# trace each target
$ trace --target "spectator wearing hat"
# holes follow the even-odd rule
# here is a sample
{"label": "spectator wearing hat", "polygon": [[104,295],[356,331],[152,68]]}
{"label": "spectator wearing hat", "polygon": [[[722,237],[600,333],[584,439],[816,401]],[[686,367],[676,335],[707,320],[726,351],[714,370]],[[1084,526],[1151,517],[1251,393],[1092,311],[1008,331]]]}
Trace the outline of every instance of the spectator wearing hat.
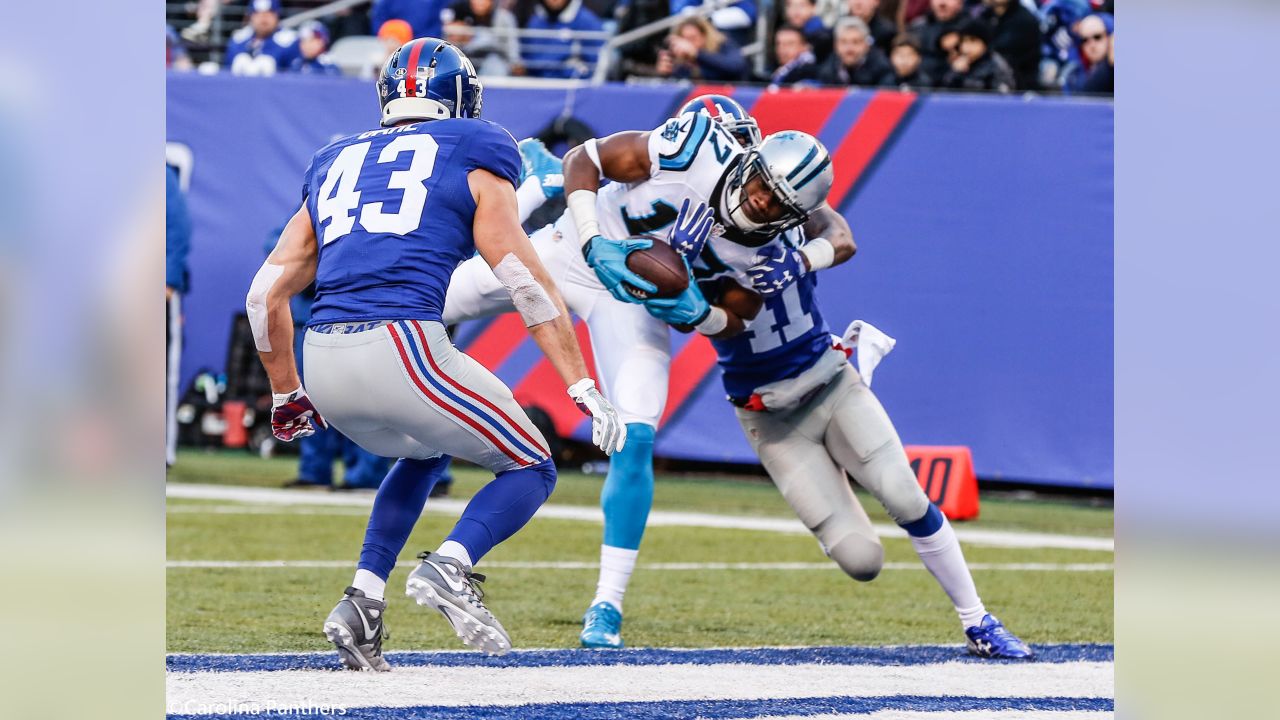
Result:
{"label": "spectator wearing hat", "polygon": [[445,0],[374,0],[370,13],[371,26],[378,31],[390,20],[404,20],[411,28],[411,38],[431,37],[438,38],[443,37],[443,26],[441,14],[446,4]]}
{"label": "spectator wearing hat", "polygon": [[799,28],[788,25],[778,27],[774,35],[774,48],[777,65],[771,74],[766,79],[771,88],[790,85],[814,78],[816,73],[816,59],[812,48],[805,34]]}
{"label": "spectator wearing hat", "polygon": [[690,16],[674,26],[666,41],[666,47],[659,50],[657,62],[652,74],[662,77],[724,82],[744,81],[748,74],[748,63],[737,44],[714,27],[706,18],[699,16]]}
{"label": "spectator wearing hat", "polygon": [[948,32],[956,30],[966,17],[963,12],[964,4],[963,0],[930,0],[928,13],[916,19],[910,29],[919,39],[924,55],[924,68],[927,73],[936,78],[941,78],[946,71],[948,64],[947,58],[943,55],[939,41]]}
{"label": "spectator wearing hat", "polygon": [[908,90],[928,89],[934,86],[934,79],[923,70],[923,53],[918,39],[910,33],[903,33],[896,36],[890,43],[891,47],[889,58],[893,71],[891,75],[885,78],[883,85]]}
{"label": "spectator wearing hat", "polygon": [[328,57],[329,34],[327,28],[317,20],[302,24],[298,31],[300,57],[294,60],[289,70],[298,73],[324,75],[341,75],[341,69]]}
{"label": "spectator wearing hat", "polygon": [[888,60],[880,49],[873,47],[869,29],[865,22],[855,17],[845,17],[837,21],[835,32],[835,45],[833,54],[818,67],[816,77],[820,83],[836,85],[879,86],[892,75],[893,70]]}
{"label": "spectator wearing hat", "polygon": [[818,13],[816,0],[786,0],[784,14],[786,25],[800,30],[815,56],[819,59],[824,59],[830,56],[832,48],[832,33]]}
{"label": "spectator wearing hat", "polygon": [[1112,94],[1114,90],[1114,75],[1112,50],[1114,23],[1112,16],[1105,14],[1093,14],[1081,20],[1077,27],[1077,33],[1080,38],[1080,53],[1083,65],[1082,71],[1075,76],[1069,89],[1082,92]]}
{"label": "spectator wearing hat", "polygon": [[472,61],[480,75],[493,76],[524,75],[524,69],[520,63],[518,27],[514,14],[498,5],[494,0],[458,0],[442,14],[447,39],[460,47]]}
{"label": "spectator wearing hat", "polygon": [[292,30],[279,28],[280,0],[250,0],[247,25],[233,33],[226,48],[225,66],[235,75],[271,75],[280,70],[287,70],[299,55],[297,33]]}
{"label": "spectator wearing hat", "polygon": [[[562,34],[556,37],[527,37],[520,42],[520,50],[527,73],[532,76],[551,78],[585,77],[592,73],[603,41],[592,39],[576,39]],[[603,30],[602,21],[589,9],[583,6],[583,0],[540,0],[524,27],[531,30],[581,31],[598,32]]]}
{"label": "spectator wearing hat", "polygon": [[843,14],[861,19],[867,24],[875,46],[880,48],[887,53],[894,39],[899,32],[896,24],[879,13],[881,5],[880,0],[847,0],[843,10]]}
{"label": "spectator wearing hat", "polygon": [[1004,59],[990,49],[992,34],[990,26],[980,20],[970,19],[961,24],[958,30],[960,40],[958,55],[951,61],[950,68],[944,76],[941,85],[946,88],[970,90],[985,90],[1006,93],[1011,92],[1015,86],[1012,70]]}
{"label": "spectator wearing hat", "polygon": [[1041,44],[1039,19],[1018,0],[983,0],[985,7],[979,17],[993,29],[992,49],[1009,63],[1013,71],[1016,87],[1020,90],[1035,90],[1039,88],[1039,71]]}

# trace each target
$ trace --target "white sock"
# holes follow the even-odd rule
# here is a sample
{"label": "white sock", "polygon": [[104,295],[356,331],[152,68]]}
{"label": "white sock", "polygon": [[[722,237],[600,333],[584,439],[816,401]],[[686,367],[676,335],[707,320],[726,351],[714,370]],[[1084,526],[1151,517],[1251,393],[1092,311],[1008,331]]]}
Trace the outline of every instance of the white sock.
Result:
{"label": "white sock", "polygon": [[364,569],[357,569],[351,586],[362,591],[367,597],[373,600],[380,601],[384,600],[386,581],[368,570]]}
{"label": "white sock", "polygon": [[623,603],[623,598],[638,555],[638,550],[626,549],[601,545],[601,567],[596,595],[591,605],[601,602],[610,602],[621,612]]}
{"label": "white sock", "polygon": [[937,532],[927,537],[910,537],[911,543],[925,566],[939,583],[952,601],[965,628],[978,625],[986,612],[964,558],[961,547],[949,522],[945,520]]}
{"label": "white sock", "polygon": [[435,553],[446,557],[457,560],[467,568],[471,568],[474,564],[466,548],[456,541],[445,540]]}

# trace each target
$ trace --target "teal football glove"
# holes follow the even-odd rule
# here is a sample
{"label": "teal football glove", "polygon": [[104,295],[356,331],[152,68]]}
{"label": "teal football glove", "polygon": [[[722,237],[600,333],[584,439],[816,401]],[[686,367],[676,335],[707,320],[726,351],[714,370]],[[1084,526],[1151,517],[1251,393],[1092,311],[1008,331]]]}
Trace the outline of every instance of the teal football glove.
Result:
{"label": "teal football glove", "polygon": [[656,286],[630,270],[626,265],[626,258],[629,253],[638,250],[651,248],[653,241],[645,238],[628,238],[621,240],[610,240],[596,234],[583,248],[583,253],[587,263],[594,271],[601,282],[614,298],[627,303],[639,303],[643,300],[627,291],[626,286],[629,285],[646,293],[656,292]]}
{"label": "teal football glove", "polygon": [[518,142],[518,148],[522,162],[521,171],[517,188],[529,177],[537,178],[544,195],[548,200],[563,195],[564,181],[562,161],[549,151],[540,139],[529,138]]}
{"label": "teal football glove", "polygon": [[688,288],[675,298],[655,298],[644,301],[644,305],[651,315],[672,325],[696,326],[706,319],[711,309],[710,305],[696,283],[691,277]]}

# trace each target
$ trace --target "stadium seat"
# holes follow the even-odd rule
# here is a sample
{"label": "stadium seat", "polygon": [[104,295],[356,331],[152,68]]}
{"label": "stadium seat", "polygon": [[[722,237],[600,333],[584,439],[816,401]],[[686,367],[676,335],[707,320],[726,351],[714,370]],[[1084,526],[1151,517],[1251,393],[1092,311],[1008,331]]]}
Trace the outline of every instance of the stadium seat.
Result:
{"label": "stadium seat", "polygon": [[375,36],[348,36],[337,39],[329,50],[329,54],[334,63],[342,69],[344,75],[351,76],[358,76],[367,68],[377,63],[384,56],[385,51],[381,42]]}

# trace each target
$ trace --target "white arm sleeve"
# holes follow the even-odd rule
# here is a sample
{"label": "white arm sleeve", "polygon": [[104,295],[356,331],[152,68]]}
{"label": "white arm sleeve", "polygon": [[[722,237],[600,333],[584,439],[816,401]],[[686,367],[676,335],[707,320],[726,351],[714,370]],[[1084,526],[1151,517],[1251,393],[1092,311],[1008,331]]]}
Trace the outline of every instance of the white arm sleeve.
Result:
{"label": "white arm sleeve", "polygon": [[519,220],[521,225],[527,222],[529,217],[546,202],[546,197],[542,189],[541,183],[537,177],[529,176],[516,192]]}
{"label": "white arm sleeve", "polygon": [[493,268],[494,274],[507,290],[517,311],[525,322],[526,327],[530,327],[553,320],[560,315],[559,310],[541,285],[533,277],[526,266],[513,253],[509,253]]}
{"label": "white arm sleeve", "polygon": [[252,281],[246,300],[246,310],[257,349],[261,352],[272,352],[268,331],[268,311],[266,303],[270,290],[283,274],[285,268],[265,261]]}

